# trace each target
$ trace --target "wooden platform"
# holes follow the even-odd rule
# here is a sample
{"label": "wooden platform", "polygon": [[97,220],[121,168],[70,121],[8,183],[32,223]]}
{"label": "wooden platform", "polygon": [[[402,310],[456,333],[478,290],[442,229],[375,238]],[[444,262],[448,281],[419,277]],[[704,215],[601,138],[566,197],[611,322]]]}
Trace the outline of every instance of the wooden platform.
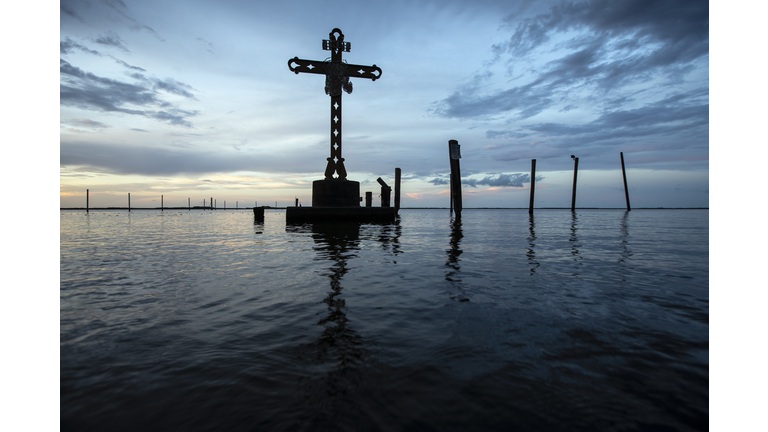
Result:
{"label": "wooden platform", "polygon": [[345,221],[368,222],[391,222],[395,220],[397,213],[394,207],[361,207],[286,207],[286,223],[297,223],[327,221]]}

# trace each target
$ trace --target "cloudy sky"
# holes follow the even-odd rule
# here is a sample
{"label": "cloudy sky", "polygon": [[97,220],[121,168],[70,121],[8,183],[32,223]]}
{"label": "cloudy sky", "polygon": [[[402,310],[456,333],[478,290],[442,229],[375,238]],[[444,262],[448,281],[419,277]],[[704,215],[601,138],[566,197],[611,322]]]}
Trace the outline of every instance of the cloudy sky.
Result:
{"label": "cloudy sky", "polygon": [[329,151],[329,98],[324,91],[324,76],[291,73],[286,62],[293,57],[323,60],[331,55],[321,47],[333,27],[341,28],[352,49],[343,58],[353,64],[377,65],[384,71],[377,82],[353,78],[354,92],[343,95],[343,151],[349,179],[361,182],[361,192],[379,190],[377,176],[392,184],[396,166],[403,170],[403,207],[448,207],[448,139],[460,142],[465,207],[528,207],[531,159],[537,159],[536,207],[570,207],[574,155],[579,157],[577,207],[621,207],[625,205],[619,153],[624,152],[632,207],[709,207],[709,5],[703,1],[597,0],[582,1],[472,0],[357,2],[293,1],[205,1],[61,0],[60,13],[60,206],[84,207],[86,189],[90,189],[91,206],[126,206],[129,191],[133,207],[159,206],[161,194],[167,206],[199,205],[212,196],[219,206],[284,205],[298,197],[305,206],[311,204],[311,182],[322,178]]}

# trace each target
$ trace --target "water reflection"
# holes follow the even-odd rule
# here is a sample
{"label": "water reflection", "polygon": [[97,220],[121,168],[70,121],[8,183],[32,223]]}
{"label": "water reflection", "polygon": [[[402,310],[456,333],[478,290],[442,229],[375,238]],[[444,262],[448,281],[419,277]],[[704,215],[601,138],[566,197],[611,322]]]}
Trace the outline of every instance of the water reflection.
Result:
{"label": "water reflection", "polygon": [[576,270],[582,265],[581,261],[583,259],[580,252],[581,244],[579,241],[577,234],[578,228],[578,218],[577,214],[574,210],[571,214],[571,224],[569,241],[571,245],[571,250],[572,258],[575,263],[574,269],[573,276],[578,276],[579,272]]}
{"label": "water reflection", "polygon": [[463,237],[462,222],[459,217],[451,219],[451,232],[449,242],[449,249],[446,250],[447,256],[447,260],[445,265],[448,269],[445,275],[445,280],[450,282],[458,288],[459,292],[456,296],[451,292],[449,299],[465,302],[470,300],[464,294],[464,290],[462,284],[462,280],[460,276],[460,256],[463,252],[459,245]]}
{"label": "water reflection", "polygon": [[[633,254],[629,248],[628,238],[629,236],[629,222],[628,224],[629,211],[625,211],[621,219],[620,224],[619,236],[621,253],[617,261],[618,265],[629,261]],[[619,266],[619,271],[622,275],[622,281],[626,281],[626,278],[629,274],[628,269],[623,268],[623,266]]]}
{"label": "water reflection", "polygon": [[535,251],[534,249],[536,240],[535,229],[535,220],[533,214],[529,214],[529,236],[527,237],[528,245],[528,250],[526,254],[530,267],[530,275],[535,274],[536,269],[540,266],[540,262],[536,261]]}
{"label": "water reflection", "polygon": [[356,332],[347,326],[346,305],[345,299],[341,298],[342,290],[341,280],[348,271],[348,261],[356,256],[359,249],[360,225],[356,223],[313,223],[312,228],[312,237],[315,243],[314,249],[317,253],[317,260],[331,260],[328,274],[330,285],[330,290],[327,297],[321,301],[327,305],[328,315],[320,319],[317,324],[325,326],[318,345],[324,355],[331,355],[344,366],[359,359],[362,354],[360,350],[361,338]]}
{"label": "water reflection", "polygon": [[261,219],[254,217],[254,234],[263,234],[264,232],[264,222],[263,218]]}

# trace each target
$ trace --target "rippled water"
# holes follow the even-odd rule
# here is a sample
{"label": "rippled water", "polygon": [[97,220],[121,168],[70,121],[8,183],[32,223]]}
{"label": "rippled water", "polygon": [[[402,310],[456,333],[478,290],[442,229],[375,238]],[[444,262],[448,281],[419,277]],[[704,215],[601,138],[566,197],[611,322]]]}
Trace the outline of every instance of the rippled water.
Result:
{"label": "rippled water", "polygon": [[447,210],[402,210],[395,224],[325,224],[285,225],[285,212],[267,210],[264,223],[255,223],[249,211],[124,211],[60,212],[60,322],[61,430],[704,430],[708,429],[709,341],[708,210],[538,210],[531,219],[525,210],[464,210],[461,222],[451,219]]}

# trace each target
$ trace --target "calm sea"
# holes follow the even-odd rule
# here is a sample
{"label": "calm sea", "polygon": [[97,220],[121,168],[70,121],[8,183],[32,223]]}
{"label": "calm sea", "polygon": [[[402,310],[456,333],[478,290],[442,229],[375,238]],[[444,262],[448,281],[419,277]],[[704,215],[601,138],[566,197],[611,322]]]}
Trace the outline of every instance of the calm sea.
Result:
{"label": "calm sea", "polygon": [[560,431],[707,430],[709,425],[709,210],[537,210],[532,218],[525,210],[464,210],[461,222],[451,218],[448,211],[405,209],[393,224],[286,224],[284,211],[267,210],[264,223],[256,223],[250,211],[60,211],[60,361],[61,429],[66,431],[349,430],[503,430]]}

